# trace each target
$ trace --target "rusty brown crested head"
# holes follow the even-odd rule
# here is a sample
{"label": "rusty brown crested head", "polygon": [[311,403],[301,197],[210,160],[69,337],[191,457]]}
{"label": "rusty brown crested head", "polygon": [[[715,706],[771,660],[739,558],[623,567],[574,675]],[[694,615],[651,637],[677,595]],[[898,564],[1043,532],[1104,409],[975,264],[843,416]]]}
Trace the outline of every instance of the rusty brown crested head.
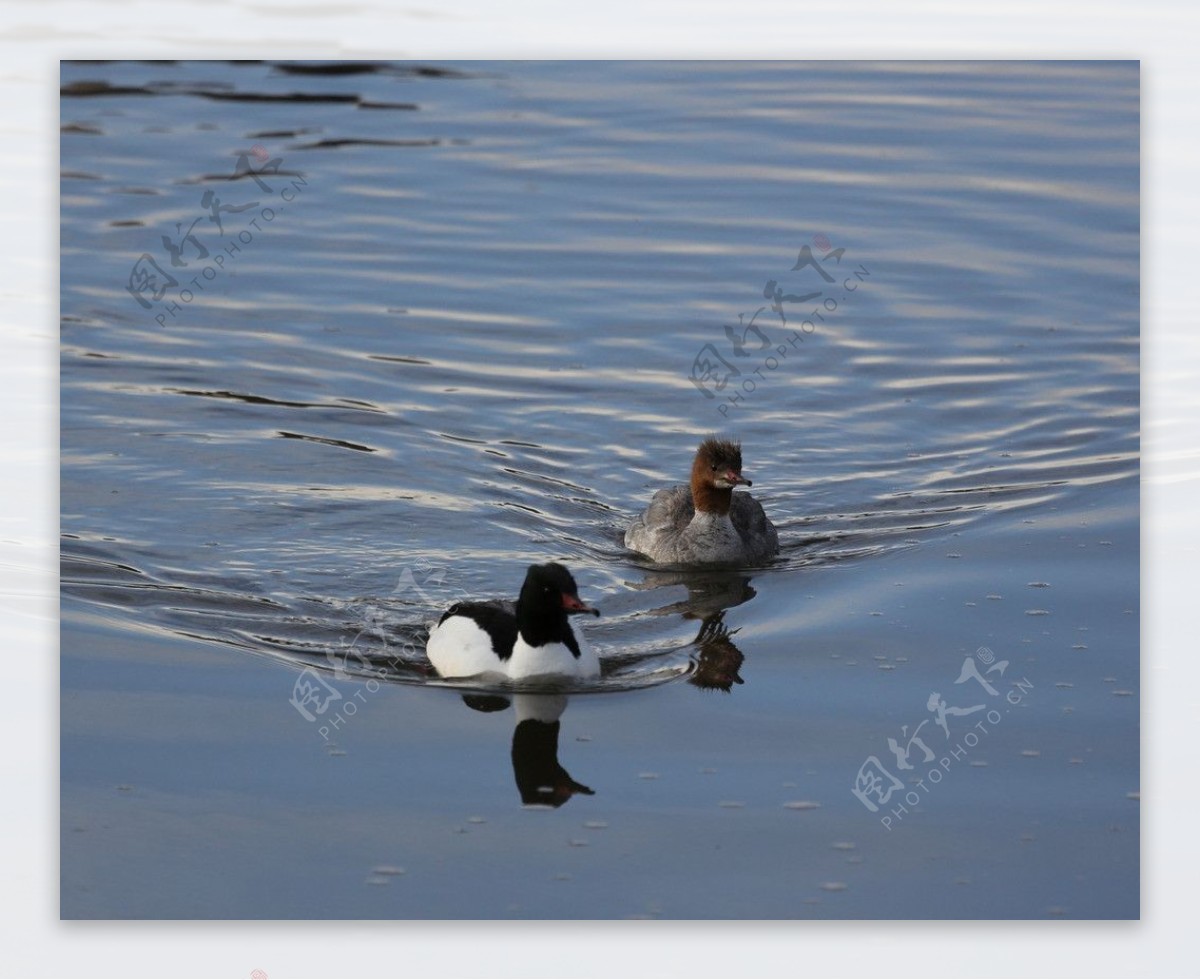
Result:
{"label": "rusty brown crested head", "polygon": [[729,512],[734,487],[738,485],[752,486],[751,481],[742,476],[742,459],[740,443],[711,436],[700,444],[693,462],[691,477],[691,489],[696,510],[722,515]]}

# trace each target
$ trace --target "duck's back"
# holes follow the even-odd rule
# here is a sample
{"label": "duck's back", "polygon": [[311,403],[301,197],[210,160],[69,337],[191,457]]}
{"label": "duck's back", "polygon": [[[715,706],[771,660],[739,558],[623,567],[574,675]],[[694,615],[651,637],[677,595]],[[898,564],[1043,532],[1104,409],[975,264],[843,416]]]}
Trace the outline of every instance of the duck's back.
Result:
{"label": "duck's back", "polygon": [[730,512],[730,517],[749,554],[750,560],[757,560],[775,555],[779,550],[777,530],[767,517],[761,504],[748,493],[735,492],[732,497]]}

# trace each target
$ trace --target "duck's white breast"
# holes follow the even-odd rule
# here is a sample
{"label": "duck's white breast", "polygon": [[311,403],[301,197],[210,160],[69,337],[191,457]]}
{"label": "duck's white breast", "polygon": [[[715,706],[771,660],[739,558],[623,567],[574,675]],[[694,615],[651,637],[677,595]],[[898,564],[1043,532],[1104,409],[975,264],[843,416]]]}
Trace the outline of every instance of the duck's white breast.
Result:
{"label": "duck's white breast", "polygon": [[572,621],[571,626],[580,650],[580,655],[577,659],[570,649],[563,643],[551,643],[536,647],[530,645],[519,634],[508,667],[509,676],[515,678],[525,678],[543,675],[556,675],[580,678],[595,678],[600,674],[598,657],[580,630]]}
{"label": "duck's white breast", "polygon": [[742,539],[727,513],[711,513],[697,511],[679,539],[681,553],[685,547],[691,561],[736,561],[743,557],[745,549]]}

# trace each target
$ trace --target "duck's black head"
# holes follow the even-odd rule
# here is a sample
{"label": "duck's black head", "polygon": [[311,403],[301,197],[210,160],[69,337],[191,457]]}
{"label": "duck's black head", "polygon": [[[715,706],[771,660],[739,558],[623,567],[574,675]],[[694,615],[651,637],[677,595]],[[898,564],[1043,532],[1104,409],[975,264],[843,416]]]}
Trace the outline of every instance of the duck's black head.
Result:
{"label": "duck's black head", "polygon": [[529,567],[517,604],[518,628],[526,641],[535,646],[553,642],[565,643],[579,657],[574,636],[567,621],[568,613],[583,612],[598,616],[599,611],[586,605],[578,596],[578,589],[572,574],[562,565],[555,562]]}
{"label": "duck's black head", "polygon": [[537,612],[548,617],[552,614],[564,615],[574,612],[584,612],[599,615],[598,611],[589,607],[579,598],[577,585],[572,575],[565,566],[552,562],[541,565],[534,565],[529,567],[520,596],[520,604],[529,612]]}

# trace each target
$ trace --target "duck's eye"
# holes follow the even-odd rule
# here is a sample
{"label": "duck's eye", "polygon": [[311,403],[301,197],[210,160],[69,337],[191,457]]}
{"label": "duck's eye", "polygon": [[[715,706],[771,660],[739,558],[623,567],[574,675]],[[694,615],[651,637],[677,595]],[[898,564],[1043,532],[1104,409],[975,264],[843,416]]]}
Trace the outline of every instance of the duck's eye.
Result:
{"label": "duck's eye", "polygon": [[710,468],[715,472],[718,468],[717,464],[713,463]]}

